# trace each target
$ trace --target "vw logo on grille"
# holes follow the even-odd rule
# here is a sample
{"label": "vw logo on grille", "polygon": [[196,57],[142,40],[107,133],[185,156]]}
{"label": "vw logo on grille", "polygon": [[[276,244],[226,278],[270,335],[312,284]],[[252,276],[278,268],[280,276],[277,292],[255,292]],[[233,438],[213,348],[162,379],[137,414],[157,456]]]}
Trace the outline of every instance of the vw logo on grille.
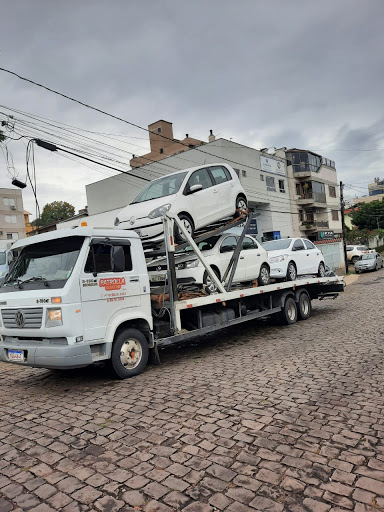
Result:
{"label": "vw logo on grille", "polygon": [[19,309],[16,313],[15,317],[15,321],[17,325],[19,328],[23,328],[25,323],[25,317],[22,311],[20,310]]}
{"label": "vw logo on grille", "polygon": [[161,265],[160,267],[159,265],[157,268],[158,271],[161,271],[162,269]]}

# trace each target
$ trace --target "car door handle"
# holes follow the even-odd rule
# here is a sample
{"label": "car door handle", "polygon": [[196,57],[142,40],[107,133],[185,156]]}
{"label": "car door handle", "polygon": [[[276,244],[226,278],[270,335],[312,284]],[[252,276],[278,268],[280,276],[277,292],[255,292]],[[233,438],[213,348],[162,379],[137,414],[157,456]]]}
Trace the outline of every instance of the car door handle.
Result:
{"label": "car door handle", "polygon": [[260,256],[259,252],[258,254],[257,252],[257,256]]}
{"label": "car door handle", "polygon": [[215,189],[214,188],[213,193],[217,193],[218,191],[219,190]]}
{"label": "car door handle", "polygon": [[137,276],[133,277],[130,278],[130,282],[137,282],[139,281],[139,277]]}
{"label": "car door handle", "polygon": [[240,259],[244,259],[243,255],[242,257],[241,255]]}

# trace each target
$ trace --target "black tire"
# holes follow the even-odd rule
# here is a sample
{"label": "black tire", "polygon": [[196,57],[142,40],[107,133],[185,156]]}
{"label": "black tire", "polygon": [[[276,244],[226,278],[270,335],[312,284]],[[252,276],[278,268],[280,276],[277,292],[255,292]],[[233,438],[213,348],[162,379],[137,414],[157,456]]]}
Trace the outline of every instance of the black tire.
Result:
{"label": "black tire", "polygon": [[353,256],[351,260],[352,264],[353,264],[357,263],[355,262],[359,260],[359,256]]}
{"label": "black tire", "polygon": [[[109,367],[114,377],[120,379],[126,379],[138,375],[144,371],[148,361],[149,352],[148,343],[143,333],[136,329],[132,328],[128,328],[120,332],[115,338],[112,349],[111,358],[109,361]],[[138,359],[136,361],[134,356]],[[126,364],[123,363],[125,359]]]}
{"label": "black tire", "polygon": [[320,262],[317,275],[319,277],[325,277],[325,266],[323,262]]}
{"label": "black tire", "polygon": [[297,279],[297,270],[295,265],[294,262],[290,261],[288,265],[287,270],[286,280],[289,281],[293,281]]}
{"label": "black tire", "polygon": [[236,200],[236,206],[235,204],[236,209],[235,214],[235,218],[239,217],[241,215],[241,211],[245,211],[248,209],[248,205],[247,200],[244,196],[238,196]]}
{"label": "black tire", "polygon": [[296,323],[298,316],[298,312],[296,302],[292,296],[288,296],[285,300],[284,306],[279,315],[280,324],[285,325],[291,325]]}
{"label": "black tire", "polygon": [[257,280],[258,284],[258,286],[265,286],[269,284],[270,284],[270,271],[268,265],[264,264],[263,263],[260,269],[259,276]]}
{"label": "black tire", "polygon": [[[192,219],[186,214],[179,214],[178,216],[180,220],[184,225],[186,227],[192,238],[194,237],[194,223]],[[176,225],[175,226],[175,240],[180,243],[185,242],[184,236],[180,231]]]}
{"label": "black tire", "polygon": [[297,305],[298,315],[298,319],[301,320],[305,320],[309,318],[311,314],[312,308],[311,301],[307,293],[303,292],[299,295],[299,300]]}
{"label": "black tire", "polygon": [[358,274],[361,272],[357,270],[356,271],[355,269],[355,273]]}
{"label": "black tire", "polygon": [[[217,291],[217,287],[215,286],[207,272],[205,270],[203,278],[203,282],[206,286],[206,290],[209,294],[216,293]],[[215,274],[218,278],[220,281],[220,274],[218,270],[214,266],[212,269]]]}

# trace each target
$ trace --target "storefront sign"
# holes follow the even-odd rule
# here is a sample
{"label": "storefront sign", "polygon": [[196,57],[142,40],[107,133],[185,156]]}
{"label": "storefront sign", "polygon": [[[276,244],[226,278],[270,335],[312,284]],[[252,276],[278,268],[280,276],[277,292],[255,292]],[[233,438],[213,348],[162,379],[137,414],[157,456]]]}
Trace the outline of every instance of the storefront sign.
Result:
{"label": "storefront sign", "polygon": [[260,156],[260,158],[261,170],[267,172],[283,176],[286,176],[285,162],[277,160],[273,158],[262,156]]}
{"label": "storefront sign", "polygon": [[318,232],[318,240],[330,240],[335,238],[335,236],[334,231],[329,231],[329,230],[327,231],[322,231]]}

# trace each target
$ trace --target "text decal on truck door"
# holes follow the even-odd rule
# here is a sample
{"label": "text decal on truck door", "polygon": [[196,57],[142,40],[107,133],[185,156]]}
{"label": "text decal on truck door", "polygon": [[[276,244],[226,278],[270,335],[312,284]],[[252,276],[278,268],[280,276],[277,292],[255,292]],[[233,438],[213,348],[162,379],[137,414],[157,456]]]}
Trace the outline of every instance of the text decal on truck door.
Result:
{"label": "text decal on truck door", "polygon": [[116,290],[120,290],[122,286],[126,284],[125,278],[124,277],[120,277],[118,278],[108,278],[100,279],[99,284],[99,286],[105,288],[106,291]]}

